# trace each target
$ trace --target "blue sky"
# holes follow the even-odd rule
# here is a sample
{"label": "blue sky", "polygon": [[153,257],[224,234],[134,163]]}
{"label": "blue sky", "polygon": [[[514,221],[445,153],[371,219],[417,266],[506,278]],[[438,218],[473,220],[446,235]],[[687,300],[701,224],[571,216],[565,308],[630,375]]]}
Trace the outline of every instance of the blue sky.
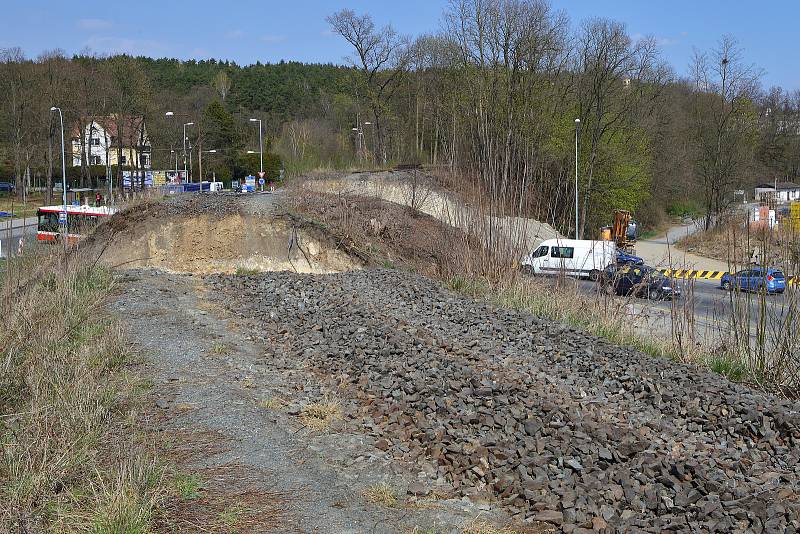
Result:
{"label": "blue sky", "polygon": [[[280,0],[139,0],[132,2],[116,2],[89,0],[0,0],[3,6],[0,22],[0,48],[18,46],[33,58],[45,49],[61,48],[70,54],[88,48],[97,53],[125,52],[160,57],[231,59],[241,64],[287,60],[340,63],[349,52],[345,42],[331,34],[324,20],[326,15],[343,7],[370,13],[379,24],[391,23],[402,33],[414,35],[438,30],[447,0]],[[685,73],[694,48],[709,49],[725,32],[735,35],[744,49],[746,59],[765,70],[764,86],[779,85],[789,89],[800,89],[800,33],[795,29],[800,16],[800,3],[795,0],[779,0],[756,2],[739,0],[552,0],[554,7],[566,12],[575,26],[588,17],[601,16],[625,22],[631,35],[653,35],[661,42],[663,55],[680,74]]]}

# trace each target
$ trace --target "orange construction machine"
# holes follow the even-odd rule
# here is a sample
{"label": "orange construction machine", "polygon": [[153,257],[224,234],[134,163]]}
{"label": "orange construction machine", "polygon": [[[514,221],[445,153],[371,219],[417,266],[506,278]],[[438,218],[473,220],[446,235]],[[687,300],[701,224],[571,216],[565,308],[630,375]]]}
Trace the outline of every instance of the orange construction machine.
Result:
{"label": "orange construction machine", "polygon": [[614,221],[612,227],[606,227],[601,230],[602,239],[615,242],[618,249],[625,252],[634,253],[634,247],[636,243],[637,226],[630,212],[625,210],[614,210]]}

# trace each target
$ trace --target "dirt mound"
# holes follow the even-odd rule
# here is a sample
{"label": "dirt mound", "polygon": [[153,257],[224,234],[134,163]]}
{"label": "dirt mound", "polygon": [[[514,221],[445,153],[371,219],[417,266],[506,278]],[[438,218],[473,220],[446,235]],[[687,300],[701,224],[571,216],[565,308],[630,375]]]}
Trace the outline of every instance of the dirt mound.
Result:
{"label": "dirt mound", "polygon": [[560,233],[547,223],[528,218],[505,216],[507,217],[483,216],[477,210],[453,193],[435,185],[433,180],[422,173],[416,175],[410,171],[387,171],[371,173],[356,173],[344,176],[327,176],[310,179],[303,184],[304,189],[343,195],[378,198],[396,205],[410,207],[453,227],[472,232],[480,232],[489,230],[501,236],[511,245],[521,247],[526,251],[531,250],[547,239],[562,237]]}
{"label": "dirt mound", "polygon": [[83,246],[85,251],[100,258],[100,262],[111,267],[156,267],[175,272],[209,273],[216,272],[229,273],[247,271],[289,271],[305,273],[332,273],[362,268],[362,262],[343,250],[319,229],[300,227],[290,219],[277,214],[275,198],[269,195],[260,195],[256,198],[228,195],[185,195],[176,197],[145,202],[122,211],[98,228]]}
{"label": "dirt mound", "polygon": [[337,236],[339,241],[346,244],[351,252],[378,266],[399,265],[434,277],[447,278],[455,274],[473,274],[481,265],[494,259],[488,251],[459,228],[455,228],[429,215],[378,198],[313,192],[307,192],[294,197],[293,207],[299,217],[322,225]]}

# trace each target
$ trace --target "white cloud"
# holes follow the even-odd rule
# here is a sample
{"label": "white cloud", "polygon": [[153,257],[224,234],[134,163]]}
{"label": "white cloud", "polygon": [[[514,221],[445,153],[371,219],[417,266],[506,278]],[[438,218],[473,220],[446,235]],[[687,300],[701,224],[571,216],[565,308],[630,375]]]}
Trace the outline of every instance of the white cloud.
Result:
{"label": "white cloud", "polygon": [[678,44],[682,41],[680,39],[665,37],[659,37],[657,38],[656,39],[656,43],[660,46],[664,47]]}
{"label": "white cloud", "polygon": [[110,29],[114,24],[110,21],[105,19],[93,18],[84,18],[77,21],[77,25],[80,29],[88,31],[94,31],[105,30]]}
{"label": "white cloud", "polygon": [[264,42],[271,43],[276,43],[281,42],[286,40],[286,36],[284,35],[275,35],[267,34],[269,35],[264,35],[260,37],[260,40]]}

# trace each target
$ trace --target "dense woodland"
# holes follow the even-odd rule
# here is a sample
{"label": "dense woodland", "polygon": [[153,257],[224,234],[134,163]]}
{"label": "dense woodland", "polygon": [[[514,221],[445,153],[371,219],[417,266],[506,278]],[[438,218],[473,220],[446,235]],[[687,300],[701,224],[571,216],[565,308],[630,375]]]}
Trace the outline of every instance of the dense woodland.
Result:
{"label": "dense woodland", "polygon": [[[580,119],[578,169],[582,234],[588,236],[608,221],[612,208],[631,209],[645,225],[656,225],[668,210],[716,214],[730,206],[734,190],[773,180],[798,180],[800,165],[800,93],[761,87],[760,72],[732,36],[721,36],[717,46],[687,59],[691,75],[682,79],[663,61],[654,38],[633,39],[621,23],[601,18],[574,22],[542,0],[455,0],[445,12],[440,33],[411,37],[375,24],[369,15],[342,10],[327,17],[332,30],[352,45],[352,53],[343,66],[291,63],[242,65],[223,61],[185,61],[123,56],[101,57],[85,54],[69,57],[57,50],[29,59],[17,48],[0,51],[0,179],[16,181],[18,195],[25,185],[48,184],[50,176],[60,176],[59,131],[49,108],[55,104],[64,110],[67,128],[94,117],[112,114],[144,116],[153,146],[153,168],[169,168],[170,150],[180,149],[182,122],[196,122],[187,132],[194,150],[217,150],[203,155],[203,175],[227,179],[257,170],[258,136],[253,118],[263,119],[271,175],[283,165],[290,175],[318,168],[385,167],[400,163],[423,163],[479,188],[490,211],[498,213],[523,213],[552,223],[568,234],[574,233],[575,144],[576,118]],[[88,186],[106,172],[85,164],[69,171],[73,182]]]}

